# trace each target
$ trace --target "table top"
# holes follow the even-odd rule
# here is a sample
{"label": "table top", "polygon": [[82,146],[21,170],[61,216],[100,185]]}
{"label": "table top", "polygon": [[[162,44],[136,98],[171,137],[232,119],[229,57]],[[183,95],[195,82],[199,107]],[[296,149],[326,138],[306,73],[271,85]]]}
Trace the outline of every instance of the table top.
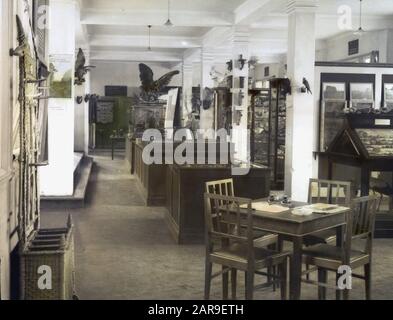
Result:
{"label": "table top", "polygon": [[[345,225],[346,223],[346,213],[350,211],[350,208],[342,207],[339,206],[333,210],[322,214],[314,213],[307,216],[300,216],[292,214],[292,210],[308,204],[296,202],[291,204],[291,208],[288,207],[288,210],[280,213],[276,213],[254,210],[253,211],[253,221],[254,227],[273,233],[298,237],[302,237],[317,232]],[[262,200],[256,200],[252,202],[259,202]],[[245,213],[247,209],[243,209]]]}
{"label": "table top", "polygon": [[[325,213],[314,213],[310,215],[306,216],[302,216],[296,215],[292,213],[294,209],[305,206],[310,204],[297,202],[293,203],[291,207],[288,207],[288,211],[277,213],[267,212],[263,211],[253,210],[253,214],[255,217],[266,218],[285,221],[300,224],[298,223],[303,223],[318,220],[322,218],[330,217],[336,215],[340,215],[349,211],[351,209],[344,207],[338,206],[334,210],[328,211]],[[252,201],[255,202],[260,202],[258,201]]]}

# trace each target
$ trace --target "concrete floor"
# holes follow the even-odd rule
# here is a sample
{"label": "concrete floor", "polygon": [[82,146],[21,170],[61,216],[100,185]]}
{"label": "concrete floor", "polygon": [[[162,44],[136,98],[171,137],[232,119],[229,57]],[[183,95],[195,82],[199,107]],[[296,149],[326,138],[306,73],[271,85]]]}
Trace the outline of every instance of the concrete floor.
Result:
{"label": "concrete floor", "polygon": [[[127,173],[121,153],[111,162],[110,153],[102,152],[94,157],[96,163],[89,186],[87,203],[85,209],[65,210],[43,210],[42,215],[42,227],[54,227],[64,225],[68,214],[72,214],[75,225],[76,268],[77,292],[81,299],[151,299],[156,300],[203,299],[204,267],[204,246],[179,246],[174,243],[164,221],[164,208],[151,208],[145,207],[133,177]],[[373,274],[374,278],[373,299],[393,299],[393,240],[375,240]],[[362,281],[354,280],[351,299],[364,299],[364,286]],[[310,285],[302,284],[302,299],[315,299],[317,295],[317,288]],[[255,299],[279,299],[279,293],[270,289],[255,294]],[[212,286],[212,299],[221,299],[221,279],[215,279]],[[243,276],[239,276],[239,298],[243,298]],[[334,299],[334,292],[329,289],[327,298]],[[263,278],[257,278],[257,282],[264,282]]]}

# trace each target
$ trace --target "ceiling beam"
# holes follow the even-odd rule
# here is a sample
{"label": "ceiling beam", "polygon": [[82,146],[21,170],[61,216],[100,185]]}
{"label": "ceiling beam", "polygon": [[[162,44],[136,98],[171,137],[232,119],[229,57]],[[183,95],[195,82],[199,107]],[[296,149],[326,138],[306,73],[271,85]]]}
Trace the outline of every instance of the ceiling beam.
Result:
{"label": "ceiling beam", "polygon": [[264,8],[272,0],[246,0],[245,2],[241,4],[238,8],[236,8],[234,12],[235,18],[235,24],[240,24],[245,22],[249,20],[251,16],[255,16],[256,13],[260,10]]}
{"label": "ceiling beam", "polygon": [[139,62],[143,61],[148,62],[168,62],[179,63],[183,61],[182,54],[174,53],[162,52],[154,50],[150,51],[130,52],[124,52],[104,50],[91,50],[90,55],[90,60],[107,61],[120,61]]}
{"label": "ceiling beam", "polygon": [[[95,9],[86,9],[82,11],[81,22],[82,24],[93,25],[111,25],[134,26],[144,26],[148,25],[157,26],[163,26],[167,18],[167,11],[142,10],[122,11]],[[171,14],[171,19],[175,26],[203,27],[226,26],[232,25],[234,21],[234,16],[232,13],[224,12],[209,12],[187,11],[173,11]]]}
{"label": "ceiling beam", "polygon": [[229,38],[231,34],[231,27],[214,27],[205,34],[202,38],[202,45],[205,47],[211,47],[211,46],[215,47],[220,46],[221,43],[228,41]]}
{"label": "ceiling beam", "polygon": [[[89,42],[91,46],[108,47],[129,47],[144,48],[148,46],[148,36],[123,36],[115,35],[117,36],[105,35],[92,35]],[[175,48],[179,49],[196,48],[201,46],[201,41],[199,38],[191,37],[178,37],[156,36],[152,36],[150,42],[152,48]]]}

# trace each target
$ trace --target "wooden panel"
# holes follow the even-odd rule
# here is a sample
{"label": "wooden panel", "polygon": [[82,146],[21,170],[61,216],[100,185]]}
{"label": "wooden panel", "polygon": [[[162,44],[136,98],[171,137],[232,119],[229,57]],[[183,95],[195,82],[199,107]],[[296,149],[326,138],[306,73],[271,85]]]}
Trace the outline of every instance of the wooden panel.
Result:
{"label": "wooden panel", "polygon": [[[186,167],[174,165],[170,165],[167,169],[167,179],[171,179],[172,185],[172,191],[167,193],[172,195],[169,207],[167,204],[167,221],[174,237],[175,241],[180,244],[203,243],[204,239],[204,214],[203,195],[205,191],[205,182],[212,181],[232,177],[230,168],[211,166]],[[255,199],[263,198],[268,196],[270,191],[270,170],[265,168],[252,168],[249,174],[245,176],[234,176],[235,195]],[[174,235],[173,230],[179,230]]]}

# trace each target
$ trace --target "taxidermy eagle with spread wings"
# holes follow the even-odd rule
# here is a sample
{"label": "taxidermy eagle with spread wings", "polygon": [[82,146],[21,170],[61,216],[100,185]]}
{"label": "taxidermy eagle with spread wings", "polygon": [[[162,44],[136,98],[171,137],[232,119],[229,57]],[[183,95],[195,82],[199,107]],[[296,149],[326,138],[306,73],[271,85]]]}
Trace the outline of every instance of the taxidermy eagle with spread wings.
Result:
{"label": "taxidermy eagle with spread wings", "polygon": [[174,76],[180,73],[179,71],[173,71],[166,74],[162,76],[162,77],[155,81],[153,77],[154,75],[152,69],[148,66],[140,62],[139,67],[142,93],[141,96],[142,100],[149,102],[153,102],[158,100],[160,93],[162,93],[166,86],[168,86]]}
{"label": "taxidermy eagle with spread wings", "polygon": [[95,66],[85,66],[86,62],[86,59],[84,54],[81,48],[79,48],[76,61],[75,64],[75,85],[82,85],[85,81],[84,77],[87,73],[89,71],[93,68],[95,68]]}

